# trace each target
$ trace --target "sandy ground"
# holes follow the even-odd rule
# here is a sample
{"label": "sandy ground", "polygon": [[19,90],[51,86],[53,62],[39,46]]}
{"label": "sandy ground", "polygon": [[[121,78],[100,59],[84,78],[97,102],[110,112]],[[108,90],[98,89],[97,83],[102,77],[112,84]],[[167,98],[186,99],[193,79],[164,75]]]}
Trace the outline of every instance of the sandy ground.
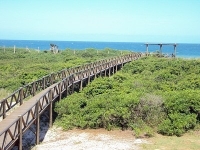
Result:
{"label": "sandy ground", "polygon": [[103,150],[101,149],[108,150],[112,149],[115,150],[139,150],[142,143],[146,143],[146,140],[142,139],[135,139],[135,138],[132,131],[120,131],[122,130],[107,131],[103,129],[92,129],[80,130],[76,129],[74,130],[64,131],[60,128],[56,128],[54,127],[50,129],[49,129],[40,145],[35,146],[32,150],[95,150]]}
{"label": "sandy ground", "polygon": [[[39,145],[35,145],[36,137],[34,133],[36,131],[35,128],[35,124],[31,125],[30,129],[25,132],[22,138],[23,148],[23,150],[103,150],[136,150],[140,150],[141,144],[146,143],[150,143],[146,141],[148,140],[142,139],[136,139],[133,134],[133,131],[125,130],[127,131],[118,130],[108,131],[104,129],[87,129],[83,130],[77,129],[66,131],[64,131],[60,128],[55,127],[49,128],[48,119],[48,118],[43,115],[41,116],[40,129],[40,143]],[[17,145],[11,149],[14,150],[18,150],[18,149]]]}

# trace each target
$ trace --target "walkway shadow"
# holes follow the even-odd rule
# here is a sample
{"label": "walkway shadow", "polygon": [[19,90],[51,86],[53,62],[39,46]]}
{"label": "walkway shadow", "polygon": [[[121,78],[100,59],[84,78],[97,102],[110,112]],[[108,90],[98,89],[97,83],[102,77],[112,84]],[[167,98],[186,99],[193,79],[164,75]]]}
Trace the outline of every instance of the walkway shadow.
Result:
{"label": "walkway shadow", "polygon": [[[31,150],[35,145],[36,147],[36,134],[35,136],[36,129],[36,125],[34,124],[32,124],[30,128],[25,132],[22,138],[23,147],[21,148],[24,150]],[[49,129],[49,118],[46,116],[49,116],[49,113],[48,108],[40,117],[40,134],[39,139],[40,137],[40,141],[41,143],[44,139]],[[54,123],[57,116],[57,113],[53,111],[53,122]],[[18,150],[18,147],[16,146],[11,149],[13,150]],[[55,107],[53,107],[53,110],[54,110]]]}

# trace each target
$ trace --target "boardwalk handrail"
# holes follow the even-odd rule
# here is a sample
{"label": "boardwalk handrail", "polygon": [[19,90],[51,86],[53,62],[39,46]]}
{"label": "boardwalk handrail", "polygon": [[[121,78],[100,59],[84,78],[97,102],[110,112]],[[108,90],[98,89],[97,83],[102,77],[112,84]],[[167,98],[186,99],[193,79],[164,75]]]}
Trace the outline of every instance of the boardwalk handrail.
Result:
{"label": "boardwalk handrail", "polygon": [[123,58],[137,55],[141,55],[141,53],[131,53],[133,54],[129,54],[125,55],[98,61],[92,63],[81,65],[83,66],[78,66],[70,68],[66,68],[55,73],[52,73],[43,77],[39,79],[20,88],[7,97],[1,100],[0,103],[0,117],[6,118],[6,113],[10,111],[14,106],[23,104],[23,100],[31,96],[34,96],[37,92],[41,91],[57,82],[62,79],[66,77],[71,74],[73,74],[80,71],[85,70],[88,68],[92,69],[100,65],[105,65],[103,64],[109,61],[122,60],[118,58]]}
{"label": "boardwalk handrail", "polygon": [[40,115],[49,107],[49,121],[50,127],[52,124],[52,103],[56,100],[61,100],[62,95],[66,96],[73,93],[75,83],[80,82],[82,85],[82,81],[88,79],[88,80],[93,76],[100,74],[104,71],[106,76],[106,71],[109,71],[109,76],[112,69],[114,73],[119,65],[123,66],[123,64],[139,58],[142,54],[130,54],[113,59],[105,60],[87,67],[84,69],[77,69],[76,72],[70,74],[61,80],[46,88],[41,92],[34,97],[33,97],[28,101],[24,103],[20,107],[20,108],[15,110],[15,112],[0,122],[0,150],[12,148],[17,140],[19,144],[19,149],[22,149],[22,136],[25,131],[29,129],[32,124],[36,124],[36,144],[40,143],[39,142]]}

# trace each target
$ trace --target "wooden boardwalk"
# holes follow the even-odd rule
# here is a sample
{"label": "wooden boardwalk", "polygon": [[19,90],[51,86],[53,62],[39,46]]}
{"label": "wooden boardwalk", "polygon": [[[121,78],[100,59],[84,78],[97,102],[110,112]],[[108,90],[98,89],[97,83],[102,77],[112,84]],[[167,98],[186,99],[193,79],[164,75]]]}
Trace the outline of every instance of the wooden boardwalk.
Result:
{"label": "wooden boardwalk", "polygon": [[[36,131],[32,131],[35,133],[36,139],[35,143],[39,145],[40,125],[40,116],[44,111],[48,109],[49,115],[49,122],[50,128],[52,125],[52,105],[55,101],[60,100],[68,95],[73,93],[75,89],[82,90],[83,86],[84,85],[90,82],[95,78],[99,76],[109,76],[113,74],[123,67],[124,64],[133,60],[136,60],[143,55],[140,53],[133,53],[127,55],[105,60],[103,60],[89,64],[68,69],[61,70],[61,71],[44,77],[32,83],[21,88],[5,99],[0,101],[0,115],[3,119],[0,123],[0,150],[10,149],[14,146],[17,145],[20,150],[22,149],[22,137],[25,132],[29,129],[32,124],[34,124],[36,128]],[[8,111],[16,105],[20,105],[13,112],[8,115]],[[26,99],[31,96],[32,96],[29,100],[23,101]]]}

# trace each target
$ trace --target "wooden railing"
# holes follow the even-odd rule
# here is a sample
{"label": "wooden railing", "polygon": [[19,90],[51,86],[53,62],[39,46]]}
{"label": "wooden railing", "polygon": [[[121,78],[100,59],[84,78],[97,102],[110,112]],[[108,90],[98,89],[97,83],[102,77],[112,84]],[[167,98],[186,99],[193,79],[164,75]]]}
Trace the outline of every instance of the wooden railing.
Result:
{"label": "wooden railing", "polygon": [[[79,89],[81,90],[83,86],[83,82],[89,83],[92,79],[99,75],[109,76],[117,71],[121,67],[126,63],[137,59],[141,57],[141,53],[135,53],[127,55],[100,61],[93,63],[73,68],[63,70],[57,73],[46,76],[18,90],[10,96],[2,101],[1,102],[1,110],[3,107],[3,113],[0,115],[3,115],[5,119],[0,122],[0,150],[9,149],[18,143],[18,148],[22,150],[22,136],[25,131],[28,130],[31,125],[34,124],[36,125],[36,133],[35,131],[36,139],[36,144],[40,143],[39,142],[39,136],[40,116],[48,107],[49,111],[49,122],[50,128],[52,125],[52,103],[57,100],[60,100],[68,95],[73,93],[75,84],[79,84]],[[21,106],[12,113],[5,118],[6,113],[13,105],[9,102],[10,98],[12,102],[15,99],[15,105],[19,102]],[[35,95],[35,96],[31,98],[23,104],[23,100],[30,95]],[[44,90],[36,95],[36,91],[39,91],[40,89]],[[8,110],[4,108],[7,106]]]}
{"label": "wooden railing", "polygon": [[[98,66],[102,66],[109,62],[113,62],[113,63],[120,58],[124,58],[130,55],[124,55],[126,56],[122,56],[105,60],[101,60],[93,63],[82,65],[84,66],[78,66],[73,68],[65,69],[62,70],[58,72],[47,75],[42,78],[24,86],[20,88],[7,97],[0,101],[0,117],[6,118],[6,113],[10,111],[11,109],[17,105],[21,105],[23,104],[23,100],[31,96],[33,96],[40,91],[41,91],[55,83],[64,78],[70,75],[80,71],[83,71],[90,68],[91,71],[95,69]],[[130,54],[131,56],[134,55],[142,55],[138,53],[139,54]]]}

